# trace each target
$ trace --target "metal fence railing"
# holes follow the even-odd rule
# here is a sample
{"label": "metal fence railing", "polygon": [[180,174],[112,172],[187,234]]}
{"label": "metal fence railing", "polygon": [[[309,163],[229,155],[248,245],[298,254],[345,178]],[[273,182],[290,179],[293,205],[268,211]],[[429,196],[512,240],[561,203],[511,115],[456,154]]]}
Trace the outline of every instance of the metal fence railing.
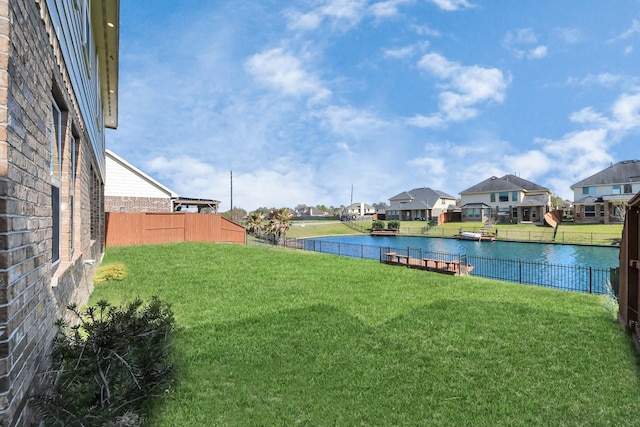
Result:
{"label": "metal fence railing", "polygon": [[384,247],[313,239],[286,239],[280,244],[290,248],[332,254],[354,258],[373,259],[383,262],[387,259],[384,254],[392,252],[418,259],[428,258],[439,261],[456,261],[473,267],[470,274],[474,276],[523,284],[540,286],[564,290],[596,294],[607,294],[610,287],[611,276],[616,272],[617,268],[577,266],[518,260],[492,258],[480,256],[429,251],[419,248]]}

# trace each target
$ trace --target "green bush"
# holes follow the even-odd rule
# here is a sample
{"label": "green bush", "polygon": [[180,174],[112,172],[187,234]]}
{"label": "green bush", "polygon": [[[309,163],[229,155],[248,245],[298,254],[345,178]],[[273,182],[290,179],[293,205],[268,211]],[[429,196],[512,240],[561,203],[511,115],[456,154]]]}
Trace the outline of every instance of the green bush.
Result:
{"label": "green bush", "polygon": [[385,227],[385,222],[381,220],[377,220],[372,223],[372,229],[375,230],[383,230]]}
{"label": "green bush", "polygon": [[398,220],[390,220],[387,225],[388,229],[393,230],[399,230],[400,228],[400,221]]}
{"label": "green bush", "polygon": [[47,425],[120,425],[123,418],[141,420],[139,415],[144,402],[153,397],[162,396],[170,383],[173,369],[170,352],[175,323],[172,310],[155,296],[146,306],[139,298],[120,309],[103,300],[81,312],[75,305],[67,308],[73,312],[79,323],[73,327],[61,320],[56,321],[57,332],[52,345],[50,378],[42,393],[33,397],[35,405]]}

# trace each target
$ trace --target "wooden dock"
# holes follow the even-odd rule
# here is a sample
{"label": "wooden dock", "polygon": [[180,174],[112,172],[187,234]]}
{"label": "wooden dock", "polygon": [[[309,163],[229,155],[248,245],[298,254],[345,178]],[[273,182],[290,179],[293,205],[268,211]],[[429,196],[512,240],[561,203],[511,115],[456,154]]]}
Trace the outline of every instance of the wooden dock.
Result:
{"label": "wooden dock", "polygon": [[465,275],[470,273],[473,268],[473,266],[465,264],[461,264],[459,260],[452,260],[448,261],[444,260],[439,260],[428,258],[415,258],[407,255],[399,254],[395,252],[389,252],[384,254],[384,262],[391,265],[405,266],[409,268],[413,268],[436,272],[438,273],[452,275]]}

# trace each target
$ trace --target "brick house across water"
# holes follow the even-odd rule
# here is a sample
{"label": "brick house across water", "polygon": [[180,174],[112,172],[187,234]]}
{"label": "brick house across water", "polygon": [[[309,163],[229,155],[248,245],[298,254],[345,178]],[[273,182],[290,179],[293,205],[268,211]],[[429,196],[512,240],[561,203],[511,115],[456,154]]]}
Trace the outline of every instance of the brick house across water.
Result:
{"label": "brick house across water", "polygon": [[104,252],[104,232],[105,128],[116,128],[118,111],[119,0],[0,0],[0,146],[0,425],[28,425],[35,420],[28,398],[44,381],[55,320],[68,315],[65,307],[71,303],[85,304],[92,289],[92,278]]}

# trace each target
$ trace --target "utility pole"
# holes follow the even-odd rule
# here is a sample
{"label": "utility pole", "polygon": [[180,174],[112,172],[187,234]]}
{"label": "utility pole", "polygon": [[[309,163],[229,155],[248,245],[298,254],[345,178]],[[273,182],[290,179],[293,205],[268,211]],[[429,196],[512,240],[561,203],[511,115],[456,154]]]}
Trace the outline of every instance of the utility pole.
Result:
{"label": "utility pole", "polygon": [[230,176],[230,195],[231,217],[232,221],[235,221],[233,210],[233,173],[231,169]]}

